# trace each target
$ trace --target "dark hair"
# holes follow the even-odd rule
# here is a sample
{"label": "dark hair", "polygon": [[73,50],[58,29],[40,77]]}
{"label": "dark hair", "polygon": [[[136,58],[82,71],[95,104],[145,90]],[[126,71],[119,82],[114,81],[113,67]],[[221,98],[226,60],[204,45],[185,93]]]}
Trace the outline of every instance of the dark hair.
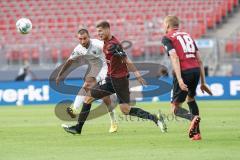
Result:
{"label": "dark hair", "polygon": [[109,22],[105,21],[102,21],[98,23],[96,27],[99,28],[99,27],[106,28],[110,28],[110,26]]}
{"label": "dark hair", "polygon": [[82,34],[86,33],[89,37],[89,33],[87,29],[83,28],[82,28],[78,30],[78,34],[82,35]]}

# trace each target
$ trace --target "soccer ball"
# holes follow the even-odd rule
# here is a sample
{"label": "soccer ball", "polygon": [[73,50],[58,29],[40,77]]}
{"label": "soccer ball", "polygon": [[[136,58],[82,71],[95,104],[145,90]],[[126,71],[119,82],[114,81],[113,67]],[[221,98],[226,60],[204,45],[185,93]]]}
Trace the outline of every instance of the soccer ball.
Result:
{"label": "soccer ball", "polygon": [[32,27],[32,24],[30,20],[26,18],[23,18],[19,19],[16,23],[16,25],[17,31],[21,33],[22,34],[27,34],[31,31]]}

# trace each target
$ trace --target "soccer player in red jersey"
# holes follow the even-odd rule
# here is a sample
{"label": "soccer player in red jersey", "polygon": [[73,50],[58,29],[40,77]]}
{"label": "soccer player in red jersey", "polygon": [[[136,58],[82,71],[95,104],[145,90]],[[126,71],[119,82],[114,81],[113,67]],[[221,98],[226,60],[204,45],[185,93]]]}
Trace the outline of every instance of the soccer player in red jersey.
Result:
{"label": "soccer player in red jersey", "polygon": [[111,34],[110,29],[110,24],[105,21],[101,21],[97,26],[97,30],[99,38],[104,41],[103,52],[104,52],[108,68],[107,75],[105,80],[106,82],[102,84],[99,84],[92,88],[90,94],[89,99],[84,102],[81,113],[79,115],[78,124],[74,126],[63,128],[68,132],[74,134],[81,134],[82,128],[87,118],[91,108],[91,104],[94,100],[103,98],[112,94],[116,93],[119,100],[119,105],[122,112],[127,115],[136,116],[144,119],[148,119],[154,122],[160,128],[162,132],[166,132],[167,129],[162,116],[157,116],[150,113],[140,108],[135,107],[131,107],[129,103],[130,103],[129,81],[128,79],[129,75],[129,71],[133,71],[134,74],[139,82],[143,85],[146,83],[132,62],[127,56],[122,47],[119,41]]}
{"label": "soccer player in red jersey", "polygon": [[[173,86],[171,98],[171,102],[173,111],[173,113],[177,116],[190,120],[191,122],[189,129],[189,137],[193,140],[200,140],[201,138],[199,126],[200,121],[199,112],[198,106],[195,100],[196,90],[200,78],[201,88],[202,92],[206,91],[206,92],[211,94],[211,92],[208,88],[205,81],[205,75],[204,71],[203,64],[200,57],[200,53],[191,35],[183,31],[179,30],[179,21],[178,17],[174,16],[167,16],[164,20],[164,27],[165,35],[162,40],[162,42],[166,49],[171,60],[173,68]],[[187,99],[187,103],[189,107],[190,112],[187,110],[181,107],[182,103]]]}

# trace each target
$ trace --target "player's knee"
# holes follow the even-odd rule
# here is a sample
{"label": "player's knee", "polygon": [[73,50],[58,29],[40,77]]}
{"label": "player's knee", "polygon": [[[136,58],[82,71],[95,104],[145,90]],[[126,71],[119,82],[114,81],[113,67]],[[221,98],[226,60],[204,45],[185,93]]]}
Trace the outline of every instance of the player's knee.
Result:
{"label": "player's knee", "polygon": [[187,96],[187,102],[190,102],[195,101],[195,97]]}
{"label": "player's knee", "polygon": [[108,106],[111,105],[111,100],[109,96],[103,98],[104,103]]}
{"label": "player's knee", "polygon": [[89,104],[91,104],[94,100],[95,99],[91,97],[87,97],[84,99],[84,103]]}
{"label": "player's knee", "polygon": [[126,104],[120,104],[120,109],[123,114],[128,115],[130,111],[130,106]]}
{"label": "player's knee", "polygon": [[96,80],[95,79],[91,77],[87,77],[85,80],[85,84],[84,82],[83,87],[86,91],[90,90],[90,88],[91,88],[96,84]]}
{"label": "player's knee", "polygon": [[86,92],[89,91],[90,88],[90,84],[86,82],[85,82],[82,87]]}
{"label": "player's knee", "polygon": [[181,103],[172,103],[172,112],[175,116],[177,114],[177,110],[180,106],[181,108]]}
{"label": "player's knee", "polygon": [[97,82],[95,78],[93,77],[86,77],[85,79],[85,83],[87,83],[89,85],[95,85]]}

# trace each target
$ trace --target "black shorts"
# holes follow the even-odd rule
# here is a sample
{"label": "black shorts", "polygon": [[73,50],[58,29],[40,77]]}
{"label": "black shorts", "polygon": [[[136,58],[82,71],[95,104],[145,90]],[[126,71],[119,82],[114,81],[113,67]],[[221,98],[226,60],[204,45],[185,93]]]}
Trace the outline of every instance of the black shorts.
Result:
{"label": "black shorts", "polygon": [[129,103],[130,101],[129,83],[128,77],[126,76],[127,77],[117,78],[111,78],[107,77],[106,80],[107,81],[103,84],[99,84],[99,83],[91,89],[91,96],[96,99],[100,99],[106,96],[108,96],[112,94],[116,93],[117,97],[118,97],[119,101],[120,104],[125,103]]}
{"label": "black shorts", "polygon": [[175,75],[173,77],[173,83],[171,95],[171,103],[180,103],[184,102],[188,94],[189,97],[194,97],[196,94],[196,89],[199,81],[200,75],[200,69],[198,68],[193,68],[195,69],[185,70],[187,71],[182,71],[181,75],[184,82],[186,84],[188,88],[188,92],[186,91],[181,90],[181,88],[179,86],[178,81]]}

